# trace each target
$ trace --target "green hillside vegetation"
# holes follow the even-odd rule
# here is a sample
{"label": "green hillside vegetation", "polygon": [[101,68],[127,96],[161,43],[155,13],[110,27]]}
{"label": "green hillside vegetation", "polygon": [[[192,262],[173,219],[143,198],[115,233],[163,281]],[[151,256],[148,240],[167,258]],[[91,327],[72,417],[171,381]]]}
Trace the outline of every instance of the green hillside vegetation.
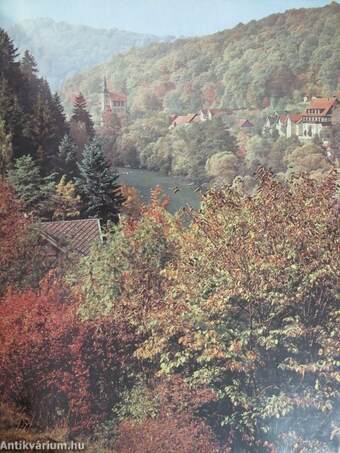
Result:
{"label": "green hillside vegetation", "polygon": [[80,90],[86,96],[94,118],[98,118],[100,105],[99,100],[103,75],[107,74],[111,88],[125,92],[128,96],[130,114],[143,115],[161,111],[172,113],[187,113],[206,107],[261,108],[270,102],[272,107],[279,108],[292,101],[300,101],[304,95],[329,95],[339,93],[340,49],[340,5],[334,2],[324,8],[290,10],[283,14],[275,14],[261,20],[239,25],[232,29],[201,38],[181,39],[171,43],[157,43],[145,48],[131,50],[125,54],[115,56],[108,61],[73,77],[63,86],[63,96],[66,107],[70,107],[73,95]]}
{"label": "green hillside vegetation", "polygon": [[[124,129],[121,135],[113,146],[113,161],[116,165],[158,171],[164,174],[184,177],[201,186],[213,185],[236,184],[242,183],[247,191],[252,191],[255,186],[254,174],[259,166],[264,166],[269,169],[281,179],[288,179],[293,173],[308,172],[314,178],[319,180],[323,178],[332,166],[332,162],[328,159],[326,151],[319,143],[311,142],[306,144],[300,143],[297,137],[264,137],[253,132],[247,135],[243,156],[239,143],[242,133],[228,128],[220,117],[206,122],[194,124],[188,127],[179,127],[169,130],[162,126],[162,114],[154,117],[139,119]],[[332,148],[336,159],[340,157],[339,141],[340,129],[338,126],[334,131],[334,136],[338,143]]]}
{"label": "green hillside vegetation", "polygon": [[65,22],[56,22],[49,18],[36,18],[38,19],[25,20],[7,28],[11,36],[20,50],[29,49],[36,57],[42,74],[48,79],[53,90],[59,88],[66,78],[84,69],[106,60],[114,54],[127,51],[132,47],[144,46],[157,41],[167,40],[172,38],[160,38],[156,36],[119,30],[114,28],[110,29],[98,29],[87,26],[70,24]]}

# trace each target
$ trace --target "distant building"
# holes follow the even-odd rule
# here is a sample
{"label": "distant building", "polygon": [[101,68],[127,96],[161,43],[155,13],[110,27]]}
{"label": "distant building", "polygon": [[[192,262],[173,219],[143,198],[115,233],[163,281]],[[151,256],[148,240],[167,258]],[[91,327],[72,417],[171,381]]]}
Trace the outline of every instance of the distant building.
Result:
{"label": "distant building", "polygon": [[240,119],[238,122],[238,127],[241,128],[245,129],[249,129],[253,127],[254,127],[254,125],[250,120],[246,119]]}
{"label": "distant building", "polygon": [[222,109],[203,109],[201,110],[200,110],[199,114],[201,121],[212,120],[213,118],[222,117],[229,115],[233,113],[232,110]]}
{"label": "distant building", "polygon": [[275,114],[266,118],[262,131],[264,135],[271,134],[276,130],[280,136],[285,136],[288,138],[296,135],[302,141],[312,140],[316,135],[320,136],[321,131],[325,128],[328,128],[340,123],[340,105],[339,100],[335,97],[331,97],[329,98],[313,98],[303,113],[297,114]]}
{"label": "distant building", "polygon": [[288,138],[296,135],[300,135],[302,130],[301,121],[301,114],[282,114],[277,116],[276,120],[273,126],[277,131],[280,136],[285,136]]}
{"label": "distant building", "polygon": [[262,129],[262,134],[265,135],[272,135],[274,130],[276,127],[278,120],[278,114],[274,114],[266,117],[265,122]]}
{"label": "distant building", "polygon": [[110,122],[114,115],[116,115],[118,119],[122,121],[126,120],[127,116],[127,97],[125,94],[113,91],[108,91],[106,77],[104,77],[103,86],[101,106],[101,125],[104,126]]}
{"label": "distant building", "polygon": [[293,136],[297,136],[301,135],[302,129],[301,119],[302,115],[300,114],[288,114],[287,117],[286,133],[286,137],[289,138]]}
{"label": "distant building", "polygon": [[211,120],[215,118],[231,114],[232,112],[228,110],[222,109],[203,109],[196,113],[192,113],[185,115],[175,115],[171,117],[171,123],[169,129],[179,126],[188,125],[195,123],[199,123]]}
{"label": "distant building", "polygon": [[335,97],[330,98],[313,98],[308,106],[301,116],[301,121],[302,127],[297,136],[303,140],[313,139],[316,135],[320,135],[323,128],[332,127],[332,119],[337,117],[339,109],[339,100]]}
{"label": "distant building", "polygon": [[191,124],[201,122],[201,119],[198,113],[193,113],[195,114],[180,115],[176,116],[173,118],[169,128],[170,129],[174,128],[178,126],[190,125]]}

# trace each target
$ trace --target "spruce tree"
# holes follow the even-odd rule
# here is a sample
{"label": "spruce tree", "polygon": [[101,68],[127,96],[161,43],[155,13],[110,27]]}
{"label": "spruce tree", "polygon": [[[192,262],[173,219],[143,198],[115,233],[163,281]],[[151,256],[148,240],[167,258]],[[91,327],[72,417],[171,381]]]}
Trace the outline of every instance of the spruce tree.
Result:
{"label": "spruce tree", "polygon": [[25,78],[29,80],[33,80],[37,77],[38,69],[37,64],[32,54],[27,50],[26,50],[23,57],[22,58],[20,64],[21,71]]}
{"label": "spruce tree", "polygon": [[12,40],[9,36],[6,31],[0,28],[0,78],[4,78],[11,81],[14,86],[17,83],[21,76],[19,63],[16,61],[17,55],[18,57],[17,51]]}
{"label": "spruce tree", "polygon": [[55,93],[52,98],[51,101],[51,107],[54,124],[56,132],[57,140],[58,138],[60,143],[62,139],[68,131],[68,126],[66,120],[66,118],[62,104],[59,96],[58,93]]}
{"label": "spruce tree", "polygon": [[93,139],[84,149],[83,158],[79,165],[80,176],[77,181],[78,188],[81,194],[85,207],[82,215],[89,217],[96,217],[105,223],[109,220],[117,224],[118,220],[118,216],[124,199],[122,195],[120,186],[117,184],[118,174],[113,171],[105,159],[101,145],[97,139]]}
{"label": "spruce tree", "polygon": [[76,98],[74,102],[72,115],[71,118],[71,123],[76,124],[82,124],[85,128],[88,138],[91,139],[94,137],[94,124],[90,115],[87,109],[87,104],[85,99],[81,92]]}
{"label": "spruce tree", "polygon": [[22,142],[25,129],[25,120],[20,100],[20,96],[22,83],[22,75],[20,69],[20,64],[16,61],[17,55],[17,50],[7,33],[2,29],[0,29],[0,117],[4,120],[7,133],[11,133],[14,155],[16,154]]}
{"label": "spruce tree", "polygon": [[75,145],[71,138],[66,134],[61,141],[59,146],[59,150],[57,162],[57,167],[60,178],[64,175],[70,180],[75,179],[79,174],[79,170],[77,164],[77,150]]}
{"label": "spruce tree", "polygon": [[22,203],[25,210],[32,211],[41,216],[46,217],[51,209],[49,205],[50,200],[55,190],[54,175],[50,175],[46,177],[41,177],[40,168],[30,155],[25,155],[15,161],[14,167],[8,171],[8,180],[14,188],[18,198]]}

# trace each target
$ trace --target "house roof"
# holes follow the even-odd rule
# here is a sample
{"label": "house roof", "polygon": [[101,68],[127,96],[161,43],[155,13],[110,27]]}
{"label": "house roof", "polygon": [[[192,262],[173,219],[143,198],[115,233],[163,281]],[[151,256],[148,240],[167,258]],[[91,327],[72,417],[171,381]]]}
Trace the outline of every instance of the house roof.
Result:
{"label": "house roof", "polygon": [[240,119],[238,123],[239,123],[239,127],[253,127],[253,123],[247,119]]}
{"label": "house roof", "polygon": [[94,242],[101,241],[102,237],[101,234],[100,221],[97,219],[84,219],[80,220],[57,221],[47,222],[43,222],[38,226],[43,237],[55,247],[62,251],[72,251],[84,255],[88,254]]}
{"label": "house roof", "polygon": [[127,96],[121,93],[117,92],[110,92],[109,94],[112,101],[116,101],[125,102],[127,101]]}
{"label": "house roof", "polygon": [[[323,116],[327,115],[330,111],[336,104],[337,103],[337,99],[336,97],[333,97],[329,98],[318,98],[312,99],[309,105],[306,110],[305,116],[312,115],[312,116],[316,115]],[[307,111],[313,109],[318,109],[323,111],[319,114],[312,114],[307,112]]]}
{"label": "house roof", "polygon": [[175,126],[179,125],[188,124],[192,123],[198,115],[196,112],[195,114],[191,114],[179,116],[175,117],[173,121],[172,120],[172,125]]}
{"label": "house roof", "polygon": [[302,119],[302,114],[290,114],[289,117],[292,122],[297,123]]}

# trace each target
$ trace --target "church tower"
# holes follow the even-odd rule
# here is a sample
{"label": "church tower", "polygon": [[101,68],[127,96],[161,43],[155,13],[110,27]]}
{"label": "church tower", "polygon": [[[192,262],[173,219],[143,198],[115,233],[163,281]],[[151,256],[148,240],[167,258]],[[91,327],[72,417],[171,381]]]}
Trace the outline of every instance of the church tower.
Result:
{"label": "church tower", "polygon": [[102,113],[103,113],[111,109],[110,94],[107,88],[107,81],[105,76],[104,75],[103,83],[102,102]]}

